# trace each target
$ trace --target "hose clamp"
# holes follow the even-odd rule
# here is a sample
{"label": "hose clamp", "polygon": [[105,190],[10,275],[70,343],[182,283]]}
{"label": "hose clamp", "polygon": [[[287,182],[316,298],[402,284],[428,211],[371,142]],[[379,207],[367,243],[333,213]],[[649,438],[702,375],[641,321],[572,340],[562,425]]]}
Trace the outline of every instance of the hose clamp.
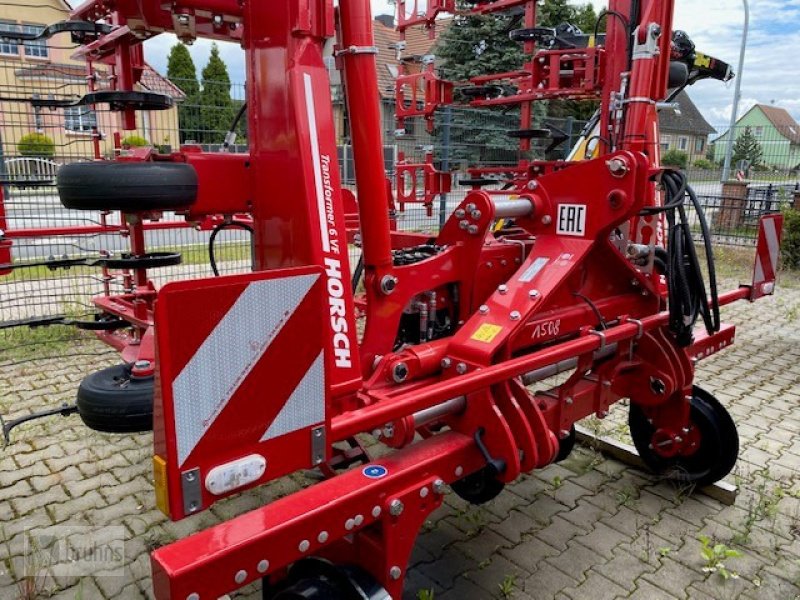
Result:
{"label": "hose clamp", "polygon": [[606,336],[604,332],[595,330],[592,330],[588,332],[591,335],[597,336],[600,340],[600,345],[599,350],[601,351],[605,350],[606,346]]}
{"label": "hose clamp", "polygon": [[339,50],[335,52],[335,56],[338,57],[344,55],[371,54],[376,55],[378,54],[378,46],[357,46],[353,45],[346,48]]}

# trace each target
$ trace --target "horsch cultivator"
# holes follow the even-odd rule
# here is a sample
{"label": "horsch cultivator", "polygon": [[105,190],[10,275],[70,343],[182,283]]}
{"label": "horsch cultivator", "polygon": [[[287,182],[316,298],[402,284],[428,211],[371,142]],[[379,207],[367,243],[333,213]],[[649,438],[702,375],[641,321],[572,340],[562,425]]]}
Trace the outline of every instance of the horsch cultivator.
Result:
{"label": "horsch cultivator", "polygon": [[[774,291],[781,216],[762,219],[753,284],[718,294],[705,218],[684,175],[659,164],[658,110],[672,110],[669,97],[700,78],[730,79],[728,65],[698,53],[686,35],[672,30],[673,2],[666,0],[610,0],[604,35],[586,35],[573,27],[537,28],[535,0],[480,1],[457,9],[453,0],[429,0],[423,9],[400,1],[398,28],[433,27],[441,13],[486,14],[510,10],[522,26],[510,33],[529,57],[518,71],[481,76],[465,82],[441,82],[429,59],[418,73],[397,79],[401,118],[430,118],[437,108],[460,97],[473,106],[520,106],[520,148],[555,132],[532,127],[532,102],[555,99],[600,100],[600,108],[567,162],[526,161],[504,168],[471,168],[470,191],[435,238],[393,231],[388,208],[394,201],[384,170],[370,0],[201,0],[92,0],[79,7],[61,30],[84,31],[83,57],[113,66],[114,90],[96,93],[85,102],[109,102],[133,128],[136,110],[163,105],[157,94],[134,92],[145,40],[168,30],[187,42],[199,37],[240,42],[246,53],[249,154],[207,153],[189,145],[167,155],[145,150],[114,160],[70,165],[59,172],[61,200],[74,209],[122,210],[132,228],[163,210],[183,211],[189,219],[216,218],[253,229],[254,273],[171,283],[156,291],[143,272],[174,258],[147,254],[141,236],[133,236],[132,268],[141,270],[126,296],[105,298],[98,308],[132,326],[143,361],[87,377],[77,400],[84,413],[111,417],[118,431],[135,429],[115,407],[138,393],[148,424],[152,390],[156,503],[174,521],[199,513],[220,499],[302,469],[321,468],[326,479],[292,495],[154,551],[151,560],[156,597],[183,600],[214,598],[260,579],[269,599],[399,599],[417,530],[449,489],[472,503],[486,503],[521,475],[566,457],[575,441],[575,422],[591,414],[603,419],[613,403],[629,397],[631,434],[645,463],[657,473],[691,484],[706,485],[727,476],[737,459],[738,439],[733,420],[715,398],[694,384],[694,364],[734,343],[734,327],[719,323],[719,307],[740,300],[755,300]],[[362,256],[352,275],[344,207],[354,200],[340,185],[330,90],[322,46],[334,35],[351,120]],[[372,461],[357,444],[357,435],[371,434],[394,451]],[[697,251],[685,211],[697,211],[705,244]],[[547,392],[532,393],[527,387],[563,372],[571,375]],[[426,176],[441,192],[450,180]],[[707,285],[698,254],[708,259]]]}

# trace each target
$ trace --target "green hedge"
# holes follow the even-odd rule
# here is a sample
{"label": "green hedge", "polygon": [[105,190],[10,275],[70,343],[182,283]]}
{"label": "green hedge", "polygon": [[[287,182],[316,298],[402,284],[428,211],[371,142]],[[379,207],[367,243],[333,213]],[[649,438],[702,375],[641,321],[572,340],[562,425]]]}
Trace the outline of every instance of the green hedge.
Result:
{"label": "green hedge", "polygon": [[17,145],[19,154],[23,156],[34,157],[53,157],[55,154],[55,144],[53,140],[44,134],[36,132],[32,132],[21,137]]}

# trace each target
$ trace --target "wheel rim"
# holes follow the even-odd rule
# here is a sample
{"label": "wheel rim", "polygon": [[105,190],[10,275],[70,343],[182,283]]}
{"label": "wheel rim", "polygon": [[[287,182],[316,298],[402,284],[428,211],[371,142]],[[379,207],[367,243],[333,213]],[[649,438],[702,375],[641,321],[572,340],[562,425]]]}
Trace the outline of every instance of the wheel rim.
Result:
{"label": "wheel rim", "polygon": [[698,437],[698,449],[692,454],[667,457],[654,451],[651,446],[656,430],[650,422],[640,406],[632,402],[629,415],[629,423],[632,438],[641,458],[650,469],[657,474],[674,481],[702,486],[709,485],[725,477],[733,468],[738,457],[739,441],[735,425],[727,410],[711,394],[694,385],[691,403],[690,418]]}

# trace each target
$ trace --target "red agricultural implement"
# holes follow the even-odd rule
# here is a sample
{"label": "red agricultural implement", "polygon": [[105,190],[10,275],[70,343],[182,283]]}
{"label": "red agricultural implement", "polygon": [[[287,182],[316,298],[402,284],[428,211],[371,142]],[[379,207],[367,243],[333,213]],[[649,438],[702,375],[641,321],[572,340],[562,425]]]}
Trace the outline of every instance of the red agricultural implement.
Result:
{"label": "red agricultural implement", "polygon": [[[59,172],[61,200],[70,208],[122,210],[133,225],[162,210],[176,210],[195,220],[211,215],[248,224],[254,236],[254,273],[166,284],[158,292],[142,278],[129,296],[106,298],[101,308],[145,332],[148,362],[90,375],[81,387],[78,407],[127,429],[115,407],[137,405],[148,416],[144,389],[154,386],[154,468],[157,506],[175,521],[199,513],[221,498],[304,469],[320,468],[328,477],[306,489],[157,550],[151,556],[156,597],[186,600],[214,598],[260,579],[269,599],[400,599],[408,560],[419,528],[449,488],[472,503],[488,502],[522,474],[568,456],[575,439],[574,423],[592,414],[603,419],[612,404],[629,397],[631,434],[642,458],[655,472],[690,484],[707,485],[728,475],[739,453],[736,427],[721,403],[694,383],[694,364],[734,343],[734,327],[719,323],[719,306],[773,293],[782,217],[762,219],[753,284],[718,294],[709,237],[701,209],[683,174],[660,166],[657,111],[668,109],[669,93],[702,78],[730,78],[726,64],[699,56],[684,35],[673,35],[670,0],[610,0],[606,34],[595,39],[572,28],[540,29],[534,0],[479,1],[468,13],[521,12],[526,28],[511,32],[529,56],[521,70],[455,82],[456,96],[475,106],[521,106],[521,128],[513,133],[523,147],[554,132],[531,127],[531,102],[553,99],[597,99],[601,106],[569,161],[530,161],[491,170],[474,165],[470,191],[434,238],[392,231],[388,207],[394,203],[384,170],[370,0],[251,1],[227,0],[91,0],[73,11],[73,23],[110,23],[87,40],[81,54],[114,67],[116,91],[90,102],[110,101],[132,127],[136,109],[158,106],[159,97],[133,92],[143,40],[170,30],[186,41],[199,37],[241,42],[246,57],[249,154],[207,153],[188,146],[170,154],[142,153],[123,160],[70,165]],[[355,282],[351,275],[343,193],[340,180],[324,43],[334,35],[352,129],[362,253]],[[436,103],[453,101],[429,69],[419,104],[402,108],[403,118],[429,117]],[[399,24],[433,27],[437,14],[455,7],[449,2],[433,2]],[[358,447],[360,434],[372,435],[394,451],[373,461]],[[566,372],[569,376],[550,391],[532,393],[528,386]],[[696,250],[688,210],[696,211],[705,245]],[[134,239],[131,260],[156,260]],[[440,174],[426,161],[423,180],[441,186]],[[708,259],[708,284],[704,281],[698,253]]]}

